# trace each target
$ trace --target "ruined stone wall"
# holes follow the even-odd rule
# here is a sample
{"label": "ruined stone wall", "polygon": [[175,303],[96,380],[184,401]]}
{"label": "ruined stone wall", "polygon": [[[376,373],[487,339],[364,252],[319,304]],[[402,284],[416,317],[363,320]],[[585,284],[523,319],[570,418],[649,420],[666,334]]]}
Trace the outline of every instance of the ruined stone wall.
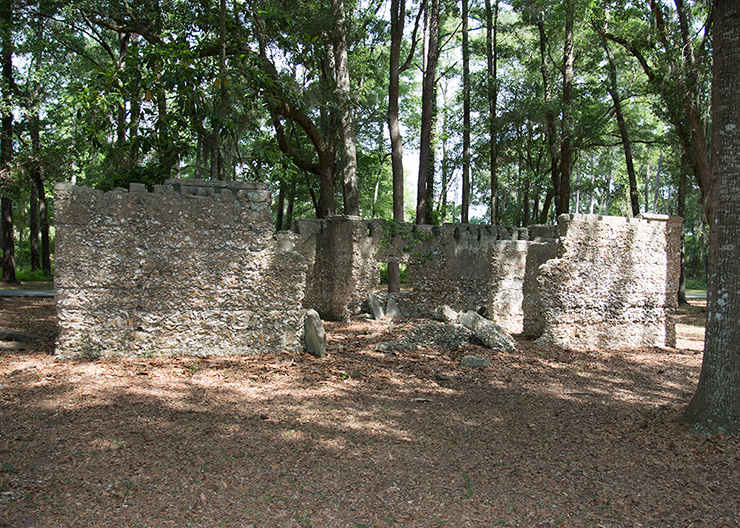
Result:
{"label": "ruined stone wall", "polygon": [[522,228],[482,225],[445,224],[441,226],[415,226],[418,241],[415,245],[412,258],[409,262],[409,285],[412,289],[405,298],[412,309],[419,315],[430,316],[438,306],[446,304],[458,311],[473,310],[489,302],[489,288],[493,278],[494,268],[490,266],[489,255],[492,247],[509,244],[526,243],[529,230]]}
{"label": "ruined stone wall", "polygon": [[308,261],[306,292],[303,306],[316,310],[324,320],[345,320],[362,309],[368,294],[379,282],[380,278],[378,263],[376,257],[383,233],[380,221],[367,221],[356,217],[336,216],[328,219],[316,220],[302,220],[295,222],[291,229],[304,241],[303,252]]}
{"label": "ruined stone wall", "polygon": [[488,288],[492,277],[489,262],[489,246],[496,241],[526,239],[529,233],[526,229],[479,225],[453,225],[431,226],[375,220],[363,220],[351,217],[335,217],[324,220],[302,220],[295,223],[292,229],[306,240],[305,253],[309,258],[309,268],[304,306],[317,310],[324,319],[344,320],[362,309],[368,295],[379,283],[378,262],[403,262],[409,265],[409,285],[396,298],[405,314],[430,316],[439,305],[447,304],[458,310],[473,309],[488,302]]}
{"label": "ruined stone wall", "polygon": [[538,302],[525,304],[525,329],[528,313],[533,315],[536,323],[531,327],[541,331],[544,339],[563,346],[583,347],[600,346],[617,347],[676,346],[674,314],[677,304],[677,295],[680,270],[680,236],[683,222],[680,218],[652,215],[641,218],[630,218],[572,214],[559,217],[556,256],[538,267],[536,293]]}
{"label": "ruined stone wall", "polygon": [[58,184],[55,189],[56,255],[56,298],[61,331],[56,352],[62,358],[126,355],[171,355],[247,354],[298,349],[303,326],[302,306],[307,265],[304,257],[295,250],[296,236],[286,233],[274,238],[270,212],[270,197],[264,184],[183,180],[170,180],[150,193],[140,184],[106,193],[68,184]]}

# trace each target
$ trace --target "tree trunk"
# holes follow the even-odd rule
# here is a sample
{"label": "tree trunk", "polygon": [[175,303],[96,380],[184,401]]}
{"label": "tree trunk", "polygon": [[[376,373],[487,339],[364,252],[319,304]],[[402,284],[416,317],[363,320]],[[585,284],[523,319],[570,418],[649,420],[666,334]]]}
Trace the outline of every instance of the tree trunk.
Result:
{"label": "tree trunk", "polygon": [[[400,62],[400,54],[405,22],[405,0],[391,0],[391,37],[389,67],[389,85],[388,124],[391,143],[391,152],[393,191],[393,212],[394,220],[398,222],[404,222],[404,190],[403,149],[399,118],[399,92],[401,67]],[[388,290],[391,294],[400,292],[400,270],[398,262],[388,262]]]}
{"label": "tree trunk", "polygon": [[659,192],[661,185],[661,175],[662,167],[663,153],[661,149],[659,156],[658,163],[656,169],[654,184],[653,203],[653,213],[659,213],[658,204],[659,196]]}
{"label": "tree trunk", "polygon": [[279,189],[277,202],[276,209],[276,216],[275,227],[276,231],[282,231],[284,228],[284,210],[286,190],[286,183],[284,179],[280,179]]}
{"label": "tree trunk", "polygon": [[740,311],[740,245],[736,244],[740,237],[740,224],[737,219],[737,212],[740,208],[740,100],[737,96],[737,88],[740,84],[740,34],[737,30],[737,22],[740,18],[740,3],[736,0],[716,0],[714,7],[712,109],[711,161],[712,177],[710,192],[714,205],[706,205],[710,227],[710,260],[705,348],[698,388],[686,412],[685,420],[692,424],[696,431],[713,433],[724,432],[735,433],[740,431],[740,320],[737,316]]}
{"label": "tree trunk", "polygon": [[[39,119],[37,113],[38,109],[34,107],[29,128],[31,138],[32,154],[32,166],[30,170],[30,184],[31,190],[29,220],[30,235],[31,265],[32,270],[37,270],[41,264],[41,259],[39,249],[39,197],[43,189],[43,185],[40,144]],[[36,103],[38,99],[34,98]]]}
{"label": "tree trunk", "polygon": [[602,45],[607,55],[609,70],[609,77],[608,90],[613,102],[625,158],[628,175],[630,200],[632,215],[636,217],[640,214],[639,199],[639,192],[637,188],[636,177],[634,168],[631,144],[623,112],[618,88],[617,77],[617,71],[613,53],[606,39],[602,36]]}
{"label": "tree trunk", "polygon": [[556,204],[556,216],[559,211],[555,194],[559,192],[560,184],[559,148],[555,122],[555,116],[552,108],[551,93],[551,88],[547,64],[547,42],[544,27],[544,22],[541,17],[537,22],[539,37],[540,65],[543,84],[543,97],[546,108],[545,116],[546,132],[550,156],[550,172],[552,184],[552,191],[547,192],[540,221],[540,223],[545,223],[550,210],[551,203],[555,198]]}
{"label": "tree trunk", "polygon": [[438,107],[437,101],[438,89],[436,81],[433,87],[431,118],[431,123],[430,127],[431,131],[428,168],[427,172],[426,183],[427,194],[426,211],[425,215],[427,219],[427,223],[435,223],[433,214],[434,210],[435,191],[436,165],[437,131]]}
{"label": "tree trunk", "polygon": [[417,192],[416,224],[427,224],[431,221],[427,216],[428,207],[427,174],[431,157],[433,114],[433,99],[435,92],[434,88],[436,81],[436,69],[438,50],[439,26],[440,0],[430,0],[430,7],[426,58],[422,84],[422,101],[419,168]]}
{"label": "tree trunk", "polygon": [[38,201],[38,196],[33,179],[31,177],[30,186],[29,221],[29,237],[31,264],[32,271],[37,271],[40,267],[39,236],[39,224]]}
{"label": "tree trunk", "polygon": [[566,9],[564,55],[563,89],[562,100],[563,104],[562,119],[562,129],[559,197],[557,201],[558,215],[569,212],[570,184],[572,165],[572,117],[573,83],[574,47],[574,9],[573,0],[566,0]]}
{"label": "tree trunk", "polygon": [[335,18],[336,36],[334,45],[336,88],[339,105],[341,129],[342,162],[344,215],[350,215],[359,216],[359,196],[357,174],[355,119],[351,101],[351,92],[348,59],[348,47],[347,40],[348,36],[347,21],[345,13],[344,0],[332,0],[332,6]]}
{"label": "tree trunk", "polygon": [[490,145],[489,149],[490,165],[490,221],[493,226],[499,223],[499,209],[498,152],[497,115],[498,80],[497,75],[497,43],[499,0],[495,0],[495,6],[491,5],[491,0],[485,0],[486,22],[487,29],[486,46],[488,81],[489,127]]}
{"label": "tree trunk", "polygon": [[13,119],[11,94],[13,86],[12,44],[13,7],[12,0],[1,0],[0,5],[0,16],[2,48],[2,77],[3,81],[2,92],[2,121],[0,127],[0,191],[3,195],[0,208],[1,214],[3,259],[2,266],[2,281],[7,282],[16,282],[15,265],[15,251],[13,219],[13,208],[10,193],[12,186],[10,167],[13,155],[12,141],[13,135]]}
{"label": "tree trunk", "polygon": [[645,173],[644,194],[644,212],[647,213],[649,212],[649,202],[650,176],[649,161],[646,165]]}
{"label": "tree trunk", "polygon": [[468,0],[462,0],[462,49],[463,71],[462,83],[463,93],[463,124],[462,181],[461,223],[468,223],[469,219],[470,197],[470,145],[471,141],[470,134],[471,125],[470,106],[471,89],[470,84],[470,52],[468,42]]}
{"label": "tree trunk", "polygon": [[288,193],[288,201],[284,224],[286,230],[291,228],[293,221],[295,199],[296,195],[297,179],[297,175],[293,174],[292,173],[291,178],[290,187]]}
{"label": "tree trunk", "polygon": [[222,181],[226,179],[223,154],[223,150],[221,144],[221,139],[228,110],[229,103],[227,86],[228,86],[226,67],[226,4],[225,0],[220,0],[219,15],[219,71],[218,94],[219,97],[217,118],[213,128],[213,159],[215,167],[214,174],[216,180]]}
{"label": "tree trunk", "polygon": [[[686,207],[687,177],[687,173],[690,168],[690,162],[686,153],[683,153],[681,160],[681,165],[679,178],[677,204],[677,209],[676,214],[681,217],[685,217]],[[679,304],[687,304],[686,291],[686,283],[685,262],[686,258],[685,243],[685,229],[681,231],[681,243],[680,270],[678,300]]]}

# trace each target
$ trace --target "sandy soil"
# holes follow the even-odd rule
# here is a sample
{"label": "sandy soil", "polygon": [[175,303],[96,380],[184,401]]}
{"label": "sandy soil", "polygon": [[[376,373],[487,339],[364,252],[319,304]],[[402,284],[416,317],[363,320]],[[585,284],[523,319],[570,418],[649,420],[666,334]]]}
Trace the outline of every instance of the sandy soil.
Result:
{"label": "sandy soil", "polygon": [[[307,355],[236,358],[141,358],[59,362],[53,358],[53,342],[0,343],[0,527],[349,527],[687,527],[740,527],[740,437],[699,437],[678,420],[697,383],[702,354],[702,308],[697,304],[681,311],[678,349],[572,351],[542,346],[518,337],[516,354],[502,354],[472,345],[457,349],[429,349],[391,354],[375,351],[374,343],[404,335],[415,321],[328,324],[329,356],[320,360]],[[56,330],[52,300],[0,299],[0,327],[51,336]],[[459,357],[469,353],[487,356],[494,362],[491,369],[460,368]]]}

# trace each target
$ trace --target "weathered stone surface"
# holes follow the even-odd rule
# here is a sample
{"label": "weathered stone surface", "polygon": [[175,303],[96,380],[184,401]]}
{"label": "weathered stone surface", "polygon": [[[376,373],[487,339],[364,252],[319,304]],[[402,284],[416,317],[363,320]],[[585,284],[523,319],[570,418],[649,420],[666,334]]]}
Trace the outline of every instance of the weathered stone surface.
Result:
{"label": "weathered stone surface", "polygon": [[292,230],[311,242],[306,243],[304,253],[309,259],[308,281],[304,306],[316,309],[324,319],[345,320],[351,315],[359,312],[367,297],[379,281],[378,262],[404,262],[409,264],[409,288],[400,294],[394,294],[397,301],[402,301],[404,315],[433,316],[436,305],[447,304],[459,309],[488,303],[488,288],[491,273],[488,261],[489,245],[498,240],[527,240],[528,230],[521,228],[479,225],[453,225],[433,226],[362,220],[352,217],[334,217],[324,220],[302,220],[293,224]]}
{"label": "weathered stone surface", "polygon": [[419,257],[409,261],[409,282],[412,289],[408,294],[409,304],[421,315],[432,316],[436,307],[446,304],[458,311],[488,303],[492,269],[489,263],[489,247],[500,240],[525,240],[529,237],[527,229],[480,225],[446,224],[441,226],[414,226],[413,231],[417,240],[412,253]]}
{"label": "weathered stone surface", "polygon": [[677,294],[680,269],[680,236],[682,221],[678,218],[654,215],[644,218],[605,217],[594,215],[562,215],[558,220],[558,256],[539,266],[537,282],[544,340],[568,347],[604,347],[675,346],[675,323],[673,318],[677,303]]}
{"label": "weathered stone surface", "polygon": [[414,350],[419,348],[432,347],[455,348],[475,341],[475,337],[471,331],[463,326],[455,324],[438,324],[431,323],[418,325],[405,336],[399,339],[377,344],[375,348],[382,351]]}
{"label": "weathered stone surface", "polygon": [[326,333],[319,315],[314,309],[308,309],[305,313],[305,328],[304,341],[306,349],[309,353],[319,358],[325,357],[327,348]]}
{"label": "weathered stone surface", "polygon": [[385,315],[382,307],[377,297],[370,291],[367,296],[367,300],[368,306],[372,315],[375,320],[379,320],[383,319]]}
{"label": "weathered stone surface", "polygon": [[513,339],[507,332],[494,322],[481,316],[476,311],[467,311],[459,316],[457,322],[470,329],[477,338],[487,347],[493,350],[511,352],[515,352],[515,343]]}
{"label": "weathered stone surface", "polygon": [[435,318],[440,321],[450,323],[456,322],[460,314],[447,305],[441,305],[435,312]]}
{"label": "weathered stone surface", "polygon": [[549,260],[555,258],[558,252],[558,245],[555,239],[531,243],[527,252],[525,275],[523,283],[522,310],[523,335],[539,336],[545,332],[545,322],[540,298],[538,277],[540,266]]}
{"label": "weathered stone surface", "polygon": [[346,320],[352,315],[360,312],[367,299],[367,295],[378,284],[380,276],[378,264],[375,257],[382,233],[378,221],[362,221],[355,217],[337,216],[328,219],[318,220],[302,220],[295,223],[291,229],[307,240],[303,251],[309,262],[304,307],[316,309],[325,320]]}
{"label": "weathered stone surface", "polygon": [[461,366],[467,367],[478,368],[488,368],[492,366],[492,363],[490,359],[484,357],[472,355],[465,355],[461,360]]}
{"label": "weathered stone surface", "polygon": [[389,296],[387,301],[386,310],[386,317],[393,318],[403,318],[403,314],[398,304],[393,297]]}
{"label": "weathered stone surface", "polygon": [[504,241],[497,241],[489,246],[489,264],[491,268],[490,273],[489,292],[486,316],[509,332],[516,333],[522,332],[523,320],[522,304],[527,255],[531,242],[519,240],[508,240]]}
{"label": "weathered stone surface", "polygon": [[254,202],[246,193],[266,190],[263,184],[236,182],[204,182],[193,180],[169,180],[152,194],[136,184],[130,192],[119,190],[106,193],[68,184],[58,184],[55,189],[56,257],[55,283],[60,330],[56,354],[62,358],[128,355],[173,355],[247,354],[300,349],[304,320],[302,308],[307,262],[294,248],[299,243],[296,235],[273,236],[268,195],[260,195],[264,202]]}

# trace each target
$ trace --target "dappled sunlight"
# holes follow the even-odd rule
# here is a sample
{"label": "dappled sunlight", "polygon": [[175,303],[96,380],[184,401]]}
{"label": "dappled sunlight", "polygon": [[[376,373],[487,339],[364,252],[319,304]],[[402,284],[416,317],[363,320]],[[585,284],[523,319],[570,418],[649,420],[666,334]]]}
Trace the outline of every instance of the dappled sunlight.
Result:
{"label": "dappled sunlight", "polygon": [[[689,488],[711,485],[698,508],[711,508],[714,516],[740,509],[737,497],[719,490],[740,488],[736,470],[740,439],[720,439],[717,445],[695,440],[679,422],[678,404],[687,402],[699,373],[701,356],[689,351],[667,349],[575,351],[543,346],[519,337],[515,353],[501,353],[470,344],[457,349],[429,348],[388,353],[375,350],[376,343],[398,337],[414,325],[410,320],[399,333],[372,321],[329,325],[332,347],[327,358],[288,354],[241,357],[139,357],[60,362],[41,354],[0,356],[1,414],[0,470],[1,502],[11,516],[23,516],[31,497],[49,523],[35,522],[35,526],[104,524],[115,517],[115,524],[159,526],[164,518],[184,526],[193,519],[205,526],[298,526],[296,515],[315,526],[390,525],[387,518],[404,519],[403,526],[424,526],[427,519],[441,519],[440,526],[489,526],[487,519],[504,519],[508,525],[536,526],[545,521],[527,512],[570,512],[574,525],[658,525],[656,510],[662,520],[691,518]],[[493,367],[481,369],[462,367],[459,359],[469,353],[487,357]]]}

